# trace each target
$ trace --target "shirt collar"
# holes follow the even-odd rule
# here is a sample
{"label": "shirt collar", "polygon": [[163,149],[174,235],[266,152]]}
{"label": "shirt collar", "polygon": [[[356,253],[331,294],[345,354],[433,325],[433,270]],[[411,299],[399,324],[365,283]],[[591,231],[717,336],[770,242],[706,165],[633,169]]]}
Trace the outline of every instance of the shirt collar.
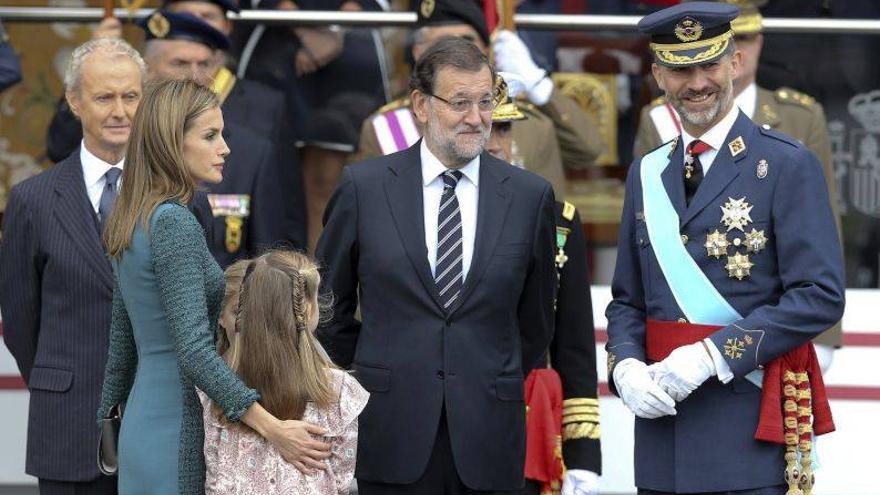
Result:
{"label": "shirt collar", "polygon": [[85,183],[87,187],[94,185],[105,175],[110,168],[115,167],[122,169],[124,164],[124,158],[114,165],[103,161],[88,150],[83,139],[80,148],[80,158],[83,170]]}
{"label": "shirt collar", "polygon": [[[428,148],[423,138],[420,145],[420,154],[422,166],[422,170],[423,186],[427,186],[436,179],[448,169]],[[479,180],[479,173],[480,157],[479,155],[458,170],[475,186],[478,186]]]}
{"label": "shirt collar", "polygon": [[757,105],[757,85],[753,82],[742,91],[735,99],[735,104],[750,118],[754,117]]}
{"label": "shirt collar", "polygon": [[[720,151],[727,136],[735,123],[740,111],[734,104],[726,116],[713,127],[698,138],[713,148],[714,151]],[[685,150],[689,144],[697,138],[690,135],[682,127],[682,144]]]}

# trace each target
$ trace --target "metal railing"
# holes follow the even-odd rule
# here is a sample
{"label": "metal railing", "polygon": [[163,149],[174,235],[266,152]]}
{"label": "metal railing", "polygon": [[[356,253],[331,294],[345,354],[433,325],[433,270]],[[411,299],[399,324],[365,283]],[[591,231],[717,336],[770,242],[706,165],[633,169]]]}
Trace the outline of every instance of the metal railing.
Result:
{"label": "metal railing", "polygon": [[[416,14],[412,12],[351,12],[329,11],[283,11],[251,10],[236,14],[230,13],[229,18],[236,22],[307,26],[333,24],[347,26],[376,27],[408,27],[416,24]],[[634,32],[640,16],[588,15],[515,14],[514,18],[518,28],[537,30],[558,30],[621,31]],[[852,34],[880,34],[880,20],[765,18],[763,31],[770,33]],[[0,18],[5,22],[98,22],[103,16],[103,8],[27,7],[0,7]],[[153,9],[141,9],[134,12],[132,18],[142,18],[151,13]],[[120,18],[129,18],[129,11],[116,8],[115,15]]]}

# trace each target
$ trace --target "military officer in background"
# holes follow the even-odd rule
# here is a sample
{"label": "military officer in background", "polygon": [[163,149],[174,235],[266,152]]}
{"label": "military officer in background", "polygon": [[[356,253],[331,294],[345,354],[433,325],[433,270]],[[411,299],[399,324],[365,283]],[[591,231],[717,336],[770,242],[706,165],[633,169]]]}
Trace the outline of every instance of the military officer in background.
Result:
{"label": "military officer in background", "polygon": [[[533,370],[526,382],[527,414],[526,494],[561,493],[565,495],[592,495],[597,493],[601,471],[599,411],[595,340],[595,329],[593,321],[589,272],[586,256],[586,243],[580,218],[573,204],[566,202],[556,202],[555,210],[557,251],[555,260],[559,284],[557,294],[555,318],[555,332],[547,354],[546,367]],[[486,150],[495,157],[509,162],[512,155],[512,124],[528,118],[515,101],[508,97],[510,87],[522,82],[503,73],[496,80],[496,106],[492,114],[492,130]],[[552,473],[546,466],[557,466]],[[504,76],[511,80],[510,86],[505,81]],[[561,443],[561,451],[556,447]]]}
{"label": "military officer in background", "polygon": [[[478,4],[472,0],[425,0],[417,3],[418,22],[412,38],[411,56],[414,61],[429,47],[442,37],[451,36],[463,37],[475,43],[486,53],[491,47],[499,70],[514,72],[528,84],[521,96],[529,100],[522,105],[522,110],[530,118],[513,124],[513,160],[552,183],[557,199],[565,196],[565,169],[581,169],[591,166],[602,151],[603,145],[597,128],[588,115],[572,100],[557,90],[547,72],[537,66],[525,45],[516,34],[508,31],[500,31],[494,46],[490,46],[490,39],[484,14]],[[393,153],[407,148],[418,140],[422,132],[410,109],[411,103],[407,96],[383,106],[363,123],[358,151],[351,161],[359,161]]]}
{"label": "military officer in background", "polygon": [[[177,60],[170,60],[167,69],[178,73],[173,77],[190,77],[212,87],[220,99],[225,122],[234,124],[270,141],[276,156],[271,159],[281,185],[282,203],[279,211],[284,213],[280,227],[281,240],[290,247],[304,248],[306,244],[305,202],[300,165],[294,145],[295,138],[289,134],[283,94],[259,82],[237,78],[225,65],[232,25],[226,16],[227,12],[240,12],[236,0],[166,0],[163,11],[173,15],[188,14],[198,18],[219,34],[195,36],[196,41],[216,40],[207,45],[203,43],[197,47],[191,43],[188,50],[178,50]],[[50,159],[57,161],[66,157],[81,141],[81,127],[64,102],[60,102],[47,133],[47,151]],[[147,40],[173,40],[178,45],[187,39],[185,31],[171,32],[167,23],[157,18],[151,29],[147,23],[141,23],[147,34]],[[120,37],[121,29],[107,28],[96,31],[96,36]],[[204,46],[209,46],[212,54],[206,55]],[[150,58],[149,47],[145,52],[145,58]],[[114,22],[108,19],[102,25]]]}
{"label": "military officer in background", "polygon": [[[741,73],[734,81],[735,104],[758,125],[765,125],[797,139],[817,155],[822,165],[839,235],[841,235],[840,201],[834,172],[826,120],[822,105],[809,96],[789,88],[783,88],[773,91],[760,87],[756,83],[756,76],[763,43],[762,24],[763,18],[758,9],[765,4],[767,0],[720,0],[740,7],[740,15],[731,23],[737,48],[744,54]],[[676,112],[664,97],[659,97],[650,105],[643,108],[637,133],[635,156],[639,157],[680,134],[681,124]],[[830,366],[834,349],[842,346],[842,330],[839,322],[815,339],[822,368],[826,369]]]}
{"label": "military officer in background", "polygon": [[[681,134],[633,163],[628,175],[611,300],[607,309],[609,386],[635,415],[635,483],[641,494],[676,493],[781,494],[811,489],[811,435],[834,431],[820,369],[810,340],[841,319],[844,307],[844,274],[841,249],[821,165],[815,154],[794,138],[753,122],[735,105],[733,83],[743,65],[743,54],[735,46],[730,23],[740,12],[733,4],[689,1],[642,18],[638,29],[651,35],[654,78],[681,119]],[[790,398],[796,384],[803,392]]]}

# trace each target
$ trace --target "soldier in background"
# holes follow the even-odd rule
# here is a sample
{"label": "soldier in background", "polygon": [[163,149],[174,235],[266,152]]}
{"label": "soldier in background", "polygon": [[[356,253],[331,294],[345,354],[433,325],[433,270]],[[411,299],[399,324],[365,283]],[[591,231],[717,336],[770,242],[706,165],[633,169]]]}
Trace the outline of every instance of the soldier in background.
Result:
{"label": "soldier in background", "polygon": [[[789,88],[783,88],[773,91],[760,87],[756,83],[756,76],[763,43],[762,18],[758,8],[765,4],[767,0],[722,0],[722,2],[737,5],[740,9],[740,15],[731,23],[737,48],[743,53],[743,64],[739,77],[734,79],[735,104],[757,124],[780,131],[795,138],[816,154],[822,165],[839,234],[841,234],[839,195],[834,174],[827,124],[822,105],[809,96]],[[677,113],[664,97],[659,97],[642,110],[635,146],[635,158],[640,157],[680,134],[681,124]],[[840,322],[814,340],[823,370],[830,366],[834,349],[842,346],[842,330]]]}
{"label": "soldier in background", "polygon": [[[596,126],[583,110],[572,100],[559,92],[545,71],[537,67],[524,44],[514,33],[501,31],[494,47],[494,55],[499,66],[515,73],[529,84],[523,94],[529,101],[523,104],[521,110],[530,117],[513,125],[513,160],[552,183],[557,199],[565,196],[565,169],[582,169],[590,166],[602,152],[603,144]],[[425,0],[417,5],[418,24],[413,34],[412,58],[415,62],[427,48],[443,37],[456,36],[465,38],[473,42],[485,52],[490,50],[490,39],[484,14],[474,0]],[[421,130],[412,115],[409,98],[404,97],[385,105],[363,123],[358,152],[353,162],[393,153],[409,147],[421,137]]]}
{"label": "soldier in background", "polygon": [[[579,216],[573,204],[566,202],[556,202],[555,208],[557,253],[555,261],[559,282],[555,312],[555,332],[547,354],[546,367],[533,370],[526,381],[527,423],[526,485],[523,494],[557,493],[561,490],[562,495],[595,495],[598,491],[601,462],[599,411],[595,340],[595,329],[593,321],[589,270],[586,257],[586,242]],[[500,75],[496,80],[496,107],[492,114],[492,130],[486,150],[495,157],[509,162],[512,155],[512,124],[528,118],[508,96],[508,86]],[[545,468],[553,464],[559,468],[552,473]],[[561,443],[561,450],[554,448]]]}

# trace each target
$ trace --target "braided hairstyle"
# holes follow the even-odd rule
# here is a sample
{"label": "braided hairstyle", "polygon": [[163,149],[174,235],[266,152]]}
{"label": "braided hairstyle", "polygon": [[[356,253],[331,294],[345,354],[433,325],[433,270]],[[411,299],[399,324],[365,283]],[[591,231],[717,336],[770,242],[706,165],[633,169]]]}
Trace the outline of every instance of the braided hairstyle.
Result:
{"label": "braided hairstyle", "polygon": [[[279,419],[301,419],[307,403],[311,402],[320,408],[328,408],[336,399],[330,369],[334,367],[318,342],[314,332],[322,310],[322,303],[318,297],[320,280],[317,264],[305,254],[291,251],[274,250],[240,265],[234,265],[236,273],[242,273],[237,291],[238,300],[235,306],[235,340],[230,365],[247,385],[260,393],[262,406]],[[228,288],[226,304],[235,303]]]}

